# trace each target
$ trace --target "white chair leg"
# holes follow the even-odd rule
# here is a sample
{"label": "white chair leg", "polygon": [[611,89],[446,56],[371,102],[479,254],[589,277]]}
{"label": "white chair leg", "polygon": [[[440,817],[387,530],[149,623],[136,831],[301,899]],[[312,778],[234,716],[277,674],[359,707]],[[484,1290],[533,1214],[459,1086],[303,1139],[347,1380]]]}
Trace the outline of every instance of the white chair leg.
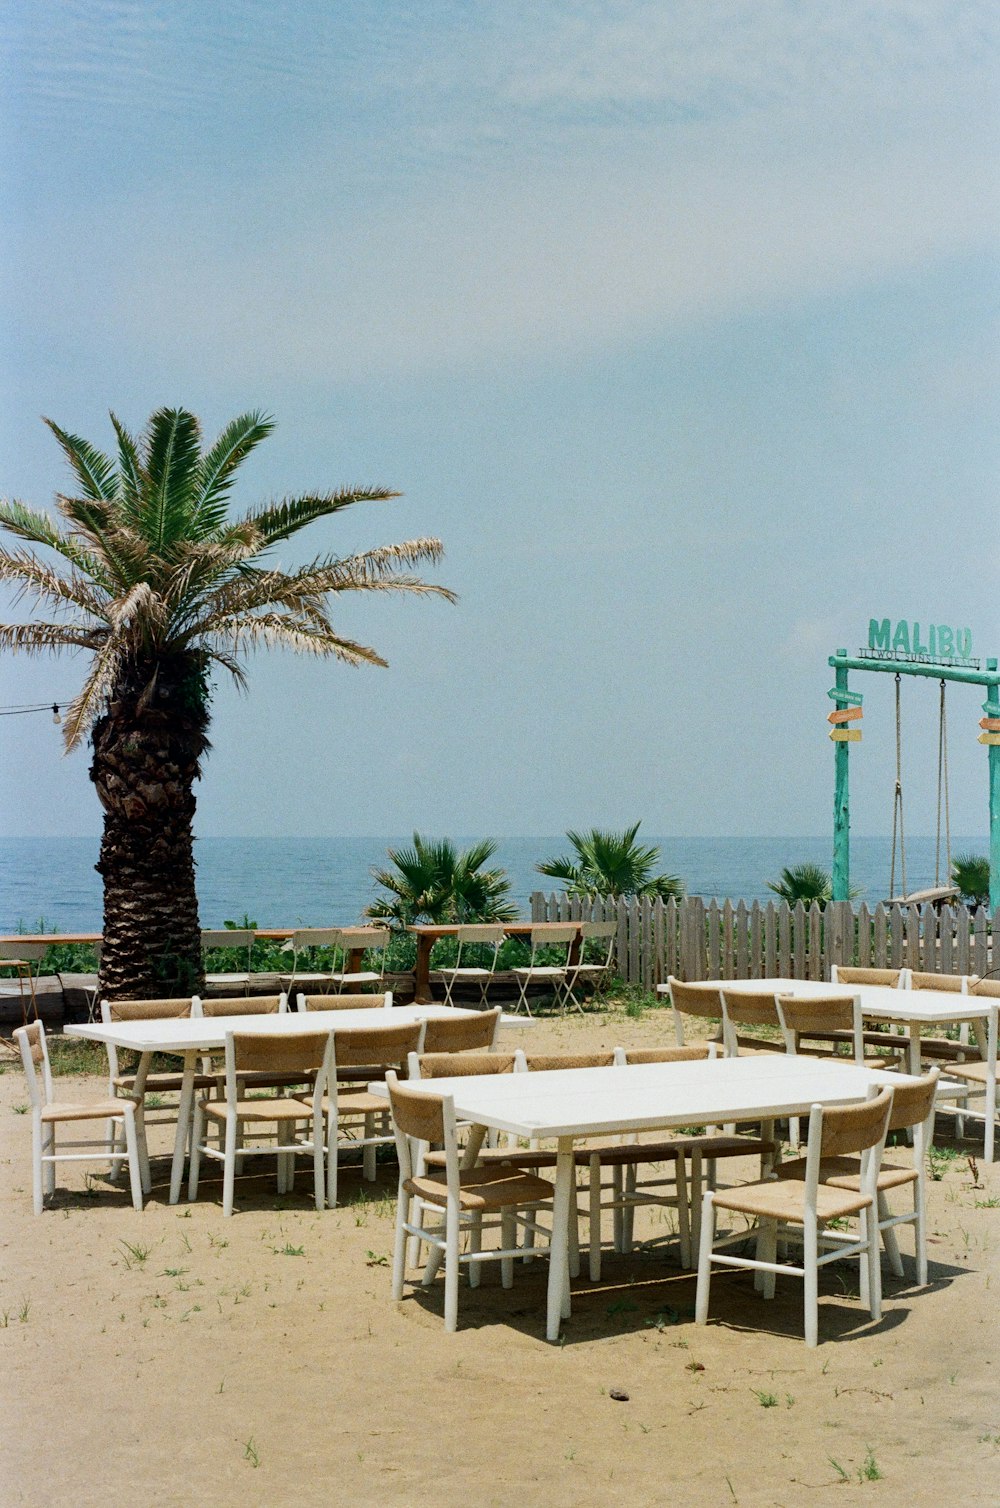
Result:
{"label": "white chair leg", "polygon": [[130,1108],[125,1111],[123,1125],[126,1146],[133,1207],[138,1213],[143,1210],[143,1170],[135,1112]]}
{"label": "white chair leg", "polygon": [[691,1237],[693,1254],[700,1251],[700,1234],[703,1190],[702,1185],[702,1154],[700,1149],[693,1149],[691,1153],[688,1189],[689,1206],[691,1214]]}
{"label": "white chair leg", "polygon": [[460,1236],[458,1208],[449,1204],[446,1226],[445,1285],[445,1331],[451,1333],[457,1331]]}
{"label": "white chair leg", "polygon": [[[766,1262],[774,1263],[777,1259],[777,1222],[773,1220],[761,1221],[763,1229],[763,1238],[760,1249],[761,1259]],[[761,1293],[763,1300],[773,1300],[776,1288],[776,1273],[765,1271],[762,1275]]]}
{"label": "white chair leg", "polygon": [[622,1253],[624,1249],[623,1171],[619,1166],[615,1166],[612,1171],[613,1225],[613,1246],[616,1253]]}
{"label": "white chair leg", "polygon": [[[890,1270],[894,1276],[904,1277],[904,1270],[895,1229],[887,1225],[881,1229],[882,1242],[885,1248]],[[878,1219],[880,1223],[891,1218],[891,1212],[886,1194],[880,1190],[877,1195]]]}
{"label": "white chair leg", "polygon": [[42,1215],[44,1206],[42,1150],[42,1131],[40,1119],[37,1114],[33,1117],[32,1138],[33,1207],[35,1215]]}
{"label": "white chair leg", "polygon": [[235,1184],[237,1144],[239,1125],[236,1115],[231,1113],[227,1116],[225,1127],[224,1175],[223,1190],[223,1215],[228,1218],[233,1212]]}
{"label": "white chair leg", "polygon": [[[512,1208],[505,1208],[501,1215],[501,1240],[503,1248],[509,1249],[515,1246],[517,1240],[516,1211]],[[512,1289],[514,1280],[514,1263],[513,1258],[505,1257],[501,1259],[501,1280],[503,1289]],[[529,1218],[533,1218],[533,1212],[529,1212]]]}
{"label": "white chair leg", "polygon": [[589,1249],[589,1277],[592,1282],[601,1281],[601,1169],[599,1153],[591,1156],[589,1166],[589,1214],[588,1227]]}
{"label": "white chair leg", "polygon": [[317,1211],[323,1211],[325,1204],[325,1159],[324,1118],[321,1112],[312,1118],[313,1161],[314,1173],[314,1198]]}
{"label": "white chair leg", "polygon": [[145,1101],[141,1100],[136,1109],[135,1120],[137,1141],[139,1152],[143,1194],[148,1194],[151,1189],[151,1177],[145,1121]]}
{"label": "white chair leg", "polygon": [[338,1170],[339,1150],[338,1127],[336,1117],[330,1115],[326,1120],[325,1130],[326,1144],[326,1154],[327,1204],[329,1208],[336,1208],[338,1200]]}
{"label": "white chair leg", "polygon": [[865,1223],[865,1232],[868,1241],[867,1255],[862,1254],[862,1263],[867,1269],[868,1289],[867,1300],[872,1319],[876,1321],[881,1320],[881,1300],[882,1294],[881,1267],[879,1257],[879,1235],[878,1220],[875,1207],[862,1212]]}
{"label": "white chair leg", "polygon": [[[56,1169],[54,1161],[45,1161],[44,1168],[46,1193],[51,1196],[55,1193],[56,1183]],[[54,1158],[56,1153],[56,1126],[52,1123],[48,1129],[48,1134],[43,1139],[43,1150],[49,1158]]]}
{"label": "white chair leg", "polygon": [[714,1202],[710,1191],[705,1192],[701,1215],[698,1273],[696,1290],[695,1321],[699,1326],[707,1323],[710,1296],[711,1268],[711,1261],[714,1239],[715,1217]]}
{"label": "white chair leg", "polygon": [[205,1115],[196,1099],[192,1115],[188,1187],[188,1200],[193,1201],[197,1196],[200,1172],[201,1148],[205,1133]]}
{"label": "white chair leg", "polygon": [[573,1180],[571,1186],[571,1198],[568,1231],[569,1257],[568,1269],[570,1278],[579,1278],[581,1267],[579,1232],[579,1192],[574,1171]]}
{"label": "white chair leg", "polygon": [[[363,1150],[363,1178],[369,1182],[374,1182],[376,1178],[376,1145],[366,1145]],[[369,1113],[364,1116],[364,1136],[367,1141],[375,1135],[375,1120],[374,1115]]]}
{"label": "white chair leg", "polygon": [[928,1264],[927,1257],[925,1191],[922,1175],[914,1185],[914,1234],[918,1284],[926,1286],[928,1279]]}
{"label": "white chair leg", "polygon": [[[469,1253],[478,1253],[482,1247],[482,1218],[480,1217],[472,1221],[469,1227]],[[469,1288],[477,1288],[480,1284],[482,1272],[482,1263],[471,1261],[468,1265]],[[503,1245],[507,1244],[505,1239]]]}
{"label": "white chair leg", "polygon": [[807,1220],[803,1230],[804,1328],[807,1347],[815,1347],[818,1343],[818,1234],[815,1222]]}
{"label": "white chair leg", "polygon": [[395,1302],[401,1300],[403,1293],[407,1239],[406,1225],[408,1218],[409,1197],[404,1191],[401,1180],[397,1196],[396,1224],[393,1259],[392,1288],[392,1297]]}
{"label": "white chair leg", "polygon": [[690,1210],[685,1168],[685,1160],[682,1153],[674,1158],[675,1186],[677,1205],[680,1262],[683,1268],[691,1270],[693,1263],[690,1224]]}
{"label": "white chair leg", "polygon": [[630,1196],[635,1196],[637,1181],[637,1170],[635,1164],[628,1164],[625,1173],[625,1193],[626,1203],[623,1211],[622,1250],[626,1253],[632,1252],[634,1245],[634,1224],[635,1206],[631,1201]]}

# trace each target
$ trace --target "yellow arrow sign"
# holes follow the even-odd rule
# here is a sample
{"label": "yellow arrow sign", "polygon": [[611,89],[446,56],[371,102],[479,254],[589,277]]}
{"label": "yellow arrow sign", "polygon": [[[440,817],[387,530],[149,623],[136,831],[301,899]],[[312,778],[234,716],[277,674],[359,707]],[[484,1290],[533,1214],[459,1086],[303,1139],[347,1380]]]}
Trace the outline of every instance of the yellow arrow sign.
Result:
{"label": "yellow arrow sign", "polygon": [[852,721],[863,717],[863,709],[859,706],[831,711],[828,715],[828,722],[835,725]]}
{"label": "yellow arrow sign", "polygon": [[[829,734],[831,740],[837,742],[859,742],[862,738],[862,733],[860,729],[840,728],[832,728]],[[986,737],[989,735],[980,735]]]}
{"label": "yellow arrow sign", "polygon": [[983,732],[978,735],[978,742],[985,745],[992,746],[1000,746],[1000,732]]}

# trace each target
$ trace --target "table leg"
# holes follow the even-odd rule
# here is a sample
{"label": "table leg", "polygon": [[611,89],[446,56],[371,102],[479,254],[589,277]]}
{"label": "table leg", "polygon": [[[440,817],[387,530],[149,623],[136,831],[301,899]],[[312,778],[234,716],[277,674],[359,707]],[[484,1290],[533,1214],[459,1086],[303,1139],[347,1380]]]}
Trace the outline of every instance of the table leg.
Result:
{"label": "table leg", "polygon": [[142,1191],[149,1194],[151,1187],[151,1180],[145,1122],[145,1085],[152,1059],[152,1053],[142,1053],[140,1057],[134,1080],[133,1093],[138,1101],[136,1120],[137,1141],[141,1165]]}
{"label": "table leg", "polygon": [[921,1047],[920,1024],[916,1022],[910,1022],[908,1027],[909,1041],[909,1072],[915,1076],[920,1076],[921,1070]]}
{"label": "table leg", "polygon": [[183,1081],[178,1105],[177,1122],[171,1172],[169,1202],[172,1206],[179,1201],[183,1173],[188,1130],[192,1115],[194,1092],[194,1081],[197,1062],[197,1051],[191,1050],[184,1053]]}
{"label": "table leg", "polygon": [[568,1260],[569,1252],[569,1221],[575,1171],[572,1138],[560,1138],[558,1144],[547,1304],[547,1340],[558,1341],[562,1319],[570,1316],[570,1298]]}
{"label": "table leg", "polygon": [[416,937],[416,955],[414,973],[414,1004],[424,1004],[433,1002],[429,979],[430,959],[434,939],[418,933]]}
{"label": "table leg", "polygon": [[987,1067],[984,1142],[984,1154],[986,1163],[992,1163],[994,1157],[995,1127],[998,1108],[997,1101],[997,1072],[998,1030],[1000,1030],[1000,1009],[994,1007],[989,1011],[987,1037]]}

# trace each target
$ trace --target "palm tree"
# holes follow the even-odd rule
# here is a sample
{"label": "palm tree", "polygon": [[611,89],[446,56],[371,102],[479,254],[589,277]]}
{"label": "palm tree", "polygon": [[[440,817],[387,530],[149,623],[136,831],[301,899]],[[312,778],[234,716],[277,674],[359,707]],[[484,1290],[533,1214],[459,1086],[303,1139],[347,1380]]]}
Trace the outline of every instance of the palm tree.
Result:
{"label": "palm tree", "polygon": [[486,839],[461,852],[450,839],[429,840],[414,832],[412,848],[387,851],[394,869],[372,869],[373,878],[390,894],[376,899],[365,911],[369,917],[389,920],[402,928],[420,920],[432,924],[511,921],[517,919],[518,909],[510,898],[510,882],[503,868],[482,869],[498,848],[494,841]]}
{"label": "palm tree", "polygon": [[952,882],[959,889],[962,899],[970,906],[975,907],[988,905],[990,884],[990,863],[988,857],[971,854],[964,854],[956,857],[952,864]]}
{"label": "palm tree", "polygon": [[385,665],[376,651],[338,635],[330,622],[328,594],[349,591],[400,591],[452,595],[407,573],[405,568],[441,557],[440,541],[422,538],[341,558],[325,554],[287,572],[265,557],[308,524],[364,500],[383,500],[399,495],[383,488],[355,489],[285,499],[229,519],[229,496],[238,467],[274,427],[271,418],[252,412],[232,420],[212,446],[202,449],[199,421],[188,411],[162,408],[153,414],[137,440],[111,415],[118,446],[114,459],[46,419],[75,476],[75,494],[55,498],[62,523],[17,501],[0,502],[0,525],[19,539],[51,549],[59,558],[54,566],[23,547],[0,551],[0,577],[51,610],[52,620],[0,625],[0,648],[36,653],[70,648],[90,655],[86,678],[64,721],[65,747],[72,751],[89,734],[94,748],[90,772],[105,814],[98,869],[104,880],[104,941],[100,989],[115,998],[188,993],[199,985],[202,973],[193,852],[194,784],[208,749],[212,669],[220,666],[245,688],[244,657],[253,649],[275,646],[358,664]]}
{"label": "palm tree", "polygon": [[793,866],[784,868],[778,881],[767,883],[767,888],[794,907],[799,901],[808,906],[817,901],[823,907],[832,897],[832,876],[820,866],[810,861]]}
{"label": "palm tree", "polygon": [[678,876],[666,874],[654,875],[653,870],[660,860],[660,851],[656,846],[644,847],[635,842],[641,822],[620,833],[592,829],[584,834],[568,830],[566,836],[575,851],[575,857],[561,857],[543,861],[535,867],[541,874],[561,880],[570,894],[579,895],[626,896],[630,895],[669,898],[683,896],[685,887]]}

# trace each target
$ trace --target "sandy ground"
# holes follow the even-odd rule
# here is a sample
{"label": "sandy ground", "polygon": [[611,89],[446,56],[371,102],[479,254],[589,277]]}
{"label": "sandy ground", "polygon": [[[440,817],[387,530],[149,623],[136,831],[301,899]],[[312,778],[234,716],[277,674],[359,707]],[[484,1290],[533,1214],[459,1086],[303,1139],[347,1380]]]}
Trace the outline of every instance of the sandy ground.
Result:
{"label": "sandy ground", "polygon": [[[515,1290],[505,1295],[491,1266],[478,1292],[462,1286],[458,1335],[443,1333],[441,1283],[394,1306],[389,1294],[395,1177],[388,1166],[374,1187],[349,1174],[343,1180],[344,1207],[318,1216],[302,1176],[294,1196],[276,1198],[270,1172],[240,1183],[236,1216],[222,1219],[218,1183],[206,1183],[195,1206],[168,1207],[161,1160],[151,1201],[141,1216],[95,1167],[63,1165],[54,1206],[37,1219],[31,1214],[29,1132],[21,1071],[8,1066],[0,1078],[0,1154],[4,1166],[0,1310],[4,1417],[0,1493],[3,1504],[94,1506],[121,1499],[160,1505],[464,1504],[505,1505],[710,1505],[993,1504],[1000,1500],[1000,1401],[996,1306],[1000,1293],[1000,1166],[982,1170],[976,1189],[964,1146],[931,1185],[931,1283],[925,1291],[887,1277],[884,1319],[873,1326],[856,1299],[856,1268],[828,1268],[821,1285],[821,1346],[810,1353],[801,1339],[801,1286],[786,1279],[772,1304],[761,1304],[747,1275],[715,1277],[710,1326],[693,1325],[694,1279],[678,1269],[672,1246],[606,1260],[602,1283],[575,1282],[573,1315],[560,1346],[544,1342],[545,1262],[518,1268]],[[669,1025],[655,1011],[638,1022],[612,1013],[505,1034],[544,1050],[665,1042]],[[96,1079],[58,1081],[61,1097],[102,1092]],[[168,1146],[168,1131],[151,1131],[152,1150]],[[663,1232],[652,1213],[638,1233]]]}

